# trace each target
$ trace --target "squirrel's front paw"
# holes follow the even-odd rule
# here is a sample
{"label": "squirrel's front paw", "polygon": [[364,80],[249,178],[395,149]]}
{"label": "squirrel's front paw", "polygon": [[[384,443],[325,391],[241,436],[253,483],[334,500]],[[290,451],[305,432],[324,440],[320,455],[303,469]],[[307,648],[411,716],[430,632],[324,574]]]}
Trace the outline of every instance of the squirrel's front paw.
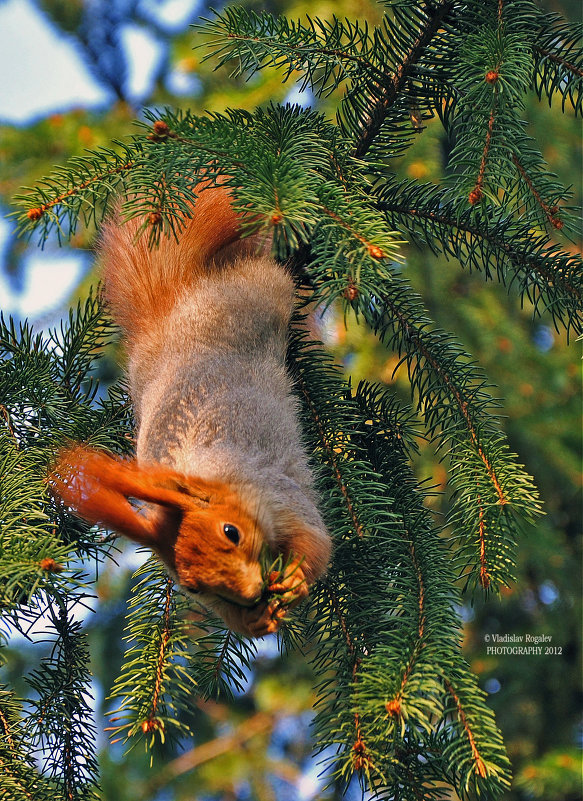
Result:
{"label": "squirrel's front paw", "polygon": [[276,598],[268,602],[264,602],[259,604],[255,607],[244,609],[242,615],[242,621],[250,636],[255,637],[261,637],[276,632],[281,622],[287,611]]}
{"label": "squirrel's front paw", "polygon": [[283,574],[277,571],[273,571],[269,576],[268,585],[268,592],[283,596],[280,600],[281,605],[286,609],[291,609],[298,605],[302,600],[308,596],[309,590],[305,576],[301,566],[301,560],[295,559],[288,565]]}

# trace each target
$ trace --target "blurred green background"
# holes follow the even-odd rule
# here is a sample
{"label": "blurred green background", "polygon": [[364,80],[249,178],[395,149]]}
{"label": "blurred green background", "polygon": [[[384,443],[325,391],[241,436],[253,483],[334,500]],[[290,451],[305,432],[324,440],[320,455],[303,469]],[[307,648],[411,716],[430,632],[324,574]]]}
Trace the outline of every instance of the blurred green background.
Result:
{"label": "blurred green background", "polygon": [[[460,264],[412,247],[405,249],[405,271],[437,324],[453,333],[484,368],[503,403],[504,424],[511,447],[537,481],[547,514],[535,527],[525,529],[519,544],[517,583],[498,598],[467,598],[461,611],[464,621],[464,651],[495,711],[516,772],[511,801],[575,801],[581,797],[581,652],[581,409],[579,348],[545,318],[532,319],[532,310],[509,291],[463,270]],[[214,73],[202,50],[191,48],[201,37],[188,25],[206,12],[203,4],[189,0],[0,0],[0,50],[8,32],[8,12],[18,22],[22,59],[8,79],[22,102],[0,103],[0,205],[8,214],[12,196],[76,154],[130,134],[143,106],[186,106],[198,113],[286,100],[316,105],[332,117],[338,96],[320,102],[268,69],[248,81],[231,79],[226,67]],[[252,801],[341,798],[339,789],[324,790],[309,728],[313,701],[310,670],[300,655],[281,655],[273,638],[262,643],[252,672],[232,697],[210,702],[192,701],[192,723],[197,739],[155,754],[151,770],[148,755],[137,748],[126,755],[102,733],[99,743],[104,801]],[[0,224],[0,308],[18,318],[27,315],[39,327],[56,324],[72,302],[97,280],[90,255],[94,231],[80,230],[62,252],[53,241],[42,252],[15,237],[11,223]],[[101,733],[106,725],[107,695],[122,660],[121,638],[132,570],[142,558],[130,549],[99,569],[95,610],[84,621],[91,638],[97,726]],[[378,345],[373,335],[331,310],[322,324],[325,342],[356,383],[361,377],[386,382],[405,402],[411,399],[405,368],[395,370],[398,358]],[[527,108],[528,127],[552,169],[566,185],[574,184],[576,205],[581,205],[581,127],[570,112],[537,100],[533,93]],[[439,121],[433,121],[394,167],[401,176],[440,183],[447,163],[448,144]],[[280,2],[242,4],[294,17],[339,15],[379,22],[383,7],[367,0]],[[439,526],[448,512],[447,460],[441,461],[431,444],[421,440],[416,474],[436,490],[429,502]],[[536,656],[489,656],[485,639],[495,634],[548,635],[553,653]],[[38,24],[52,32],[54,40],[75,48],[77,69],[88,76],[77,101],[67,95],[79,74],[50,72],[57,53],[35,37]],[[38,663],[46,644],[14,639],[2,677],[24,691],[20,677]],[[544,7],[577,21],[581,11],[578,2],[544,3]],[[114,380],[119,374],[114,352],[99,367],[105,383]],[[25,98],[26,80],[37,86],[38,105]],[[581,242],[570,242],[556,231],[561,247],[580,251]],[[51,102],[51,91],[61,79],[63,92]],[[361,797],[356,785],[347,794],[348,801]]]}

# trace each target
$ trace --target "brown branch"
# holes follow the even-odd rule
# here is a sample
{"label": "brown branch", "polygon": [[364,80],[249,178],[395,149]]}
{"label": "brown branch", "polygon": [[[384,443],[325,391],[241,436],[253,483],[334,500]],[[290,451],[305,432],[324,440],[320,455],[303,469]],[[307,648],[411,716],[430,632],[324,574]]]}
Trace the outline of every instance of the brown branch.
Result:
{"label": "brown branch", "polygon": [[558,209],[556,206],[551,208],[542,198],[540,194],[533,184],[532,181],[521,164],[516,155],[512,155],[512,160],[527,185],[546,216],[550,224],[555,228],[560,230],[564,224],[556,215]]}
{"label": "brown branch", "polygon": [[485,515],[481,497],[478,494],[479,516],[479,530],[480,552],[480,583],[484,589],[488,589],[490,585],[491,581],[490,575],[487,568],[486,551],[486,532],[484,519]]}
{"label": "brown branch", "polygon": [[[495,110],[497,99],[497,87],[494,85],[494,97],[489,119],[484,148],[481,161],[477,180],[473,190],[469,193],[468,200],[471,205],[477,204],[483,198],[483,183],[487,160],[489,153],[495,118]],[[488,83],[496,84],[499,76],[499,72],[501,64],[499,62],[495,68],[486,74],[485,79]],[[498,30],[500,31],[503,26],[503,0],[498,0]]]}
{"label": "brown branch", "polygon": [[416,662],[424,646],[423,637],[426,623],[425,600],[425,588],[422,573],[417,558],[414,545],[411,538],[409,548],[417,579],[419,596],[418,601],[418,637],[407,663],[401,682],[399,689],[393,698],[385,704],[385,708],[391,717],[400,715],[401,709],[401,701],[405,686]]}
{"label": "brown branch", "polygon": [[170,762],[149,782],[142,798],[149,799],[165,786],[178,777],[213,759],[242,747],[246,742],[259,735],[266,734],[271,731],[277,718],[274,713],[257,712],[238,726],[232,733],[215,739],[202,744],[181,755]]}
{"label": "brown branch", "polygon": [[[349,633],[345,618],[339,607],[339,603],[337,595],[331,587],[327,586],[326,588],[328,592],[333,610],[337,617],[349,651],[352,664],[352,681],[356,684],[358,679],[357,672],[362,660],[357,651],[357,647]],[[354,716],[355,740],[352,750],[352,763],[355,770],[359,771],[366,767],[372,765],[372,760],[366,748],[365,742],[362,737],[359,711],[355,709]]]}
{"label": "brown branch", "polygon": [[425,590],[422,572],[421,571],[417,559],[414,545],[411,541],[410,550],[418,582],[419,595],[418,608],[418,636],[420,641],[423,638],[426,620],[425,603]]}
{"label": "brown branch", "polygon": [[479,753],[473,733],[470,728],[459,698],[448,680],[444,678],[444,684],[447,690],[453,698],[457,708],[458,716],[466,732],[475,763],[475,769],[479,776],[483,778],[487,777],[487,768]]}
{"label": "brown branch", "polygon": [[[337,596],[333,589],[327,584],[326,588],[330,597],[332,607],[339,621],[343,635],[345,639],[352,660],[357,669],[361,659],[357,654],[357,650],[348,630],[345,618],[339,607],[339,601]],[[353,668],[353,678],[355,671],[353,666]]]}
{"label": "brown branch", "polygon": [[118,174],[135,166],[134,162],[130,161],[119,166],[98,174],[63,193],[52,200],[35,208],[30,208],[27,212],[28,218],[32,221],[36,221],[40,219],[46,211],[68,198],[76,195],[93,184],[101,180],[106,177]]}
{"label": "brown branch", "polygon": [[[85,189],[107,177],[119,174],[136,166],[135,161],[128,161],[123,164],[95,175],[49,201],[39,206],[28,209],[26,213],[28,218],[34,222],[39,221],[45,212],[69,198],[77,195]],[[150,136],[155,141],[165,141],[171,139],[207,152],[223,159],[230,159],[230,163],[242,169],[246,166],[240,162],[231,158],[229,152],[217,150],[201,144],[191,139],[177,135],[169,130],[163,135],[156,134],[154,137]]]}
{"label": "brown branch", "polygon": [[494,112],[494,108],[492,108],[489,119],[484,147],[477,179],[473,189],[469,194],[468,200],[471,205],[477,204],[481,199],[483,195],[483,190],[482,190],[487,161],[489,154],[490,147],[495,118]]}
{"label": "brown branch", "polygon": [[[503,251],[509,257],[529,270],[539,273],[547,282],[551,286],[556,286],[553,280],[554,274],[551,270],[546,270],[535,262],[527,260],[518,253],[507,243],[488,233],[468,224],[463,225],[456,219],[452,219],[441,214],[415,209],[401,207],[397,204],[383,202],[379,207],[386,212],[392,212],[420,218],[428,219],[433,222],[460,230],[482,239]],[[581,294],[578,289],[566,281],[562,283],[566,291],[578,300],[581,301]]]}
{"label": "brown branch", "polygon": [[154,690],[149,712],[147,717],[142,723],[141,727],[143,732],[146,733],[160,727],[161,723],[157,720],[156,715],[158,707],[166,650],[170,637],[170,614],[173,580],[168,578],[167,583],[164,611],[163,625],[160,642]]}
{"label": "brown branch", "polygon": [[364,237],[356,231],[353,227],[334,212],[326,207],[322,207],[322,210],[335,221],[337,222],[366,247],[369,254],[376,259],[382,259],[386,255],[380,247],[371,243]]}
{"label": "brown branch", "polygon": [[394,103],[410,76],[416,63],[439,29],[445,17],[453,7],[453,0],[447,0],[434,9],[427,2],[424,9],[427,16],[427,22],[410,49],[396,70],[384,84],[381,88],[380,96],[376,100],[362,127],[360,135],[353,152],[354,157],[363,159],[380,129],[388,111]]}
{"label": "brown branch", "polygon": [[63,758],[64,762],[63,777],[63,782],[64,788],[68,801],[73,801],[75,797],[75,792],[76,786],[74,765],[73,756],[73,737],[71,731],[67,728],[64,734],[64,741]]}
{"label": "brown branch", "polygon": [[556,63],[560,64],[579,77],[583,77],[583,70],[560,56],[537,45],[534,45],[533,49],[539,53],[544,57],[548,58]]}

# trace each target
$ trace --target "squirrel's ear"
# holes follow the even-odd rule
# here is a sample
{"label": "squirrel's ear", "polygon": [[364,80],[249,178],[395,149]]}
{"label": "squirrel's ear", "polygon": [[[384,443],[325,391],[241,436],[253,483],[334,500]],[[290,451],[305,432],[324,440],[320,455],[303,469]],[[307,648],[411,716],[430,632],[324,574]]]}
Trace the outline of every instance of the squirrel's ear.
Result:
{"label": "squirrel's ear", "polygon": [[134,461],[125,461],[81,446],[77,446],[62,453],[49,478],[49,485],[55,495],[59,497],[81,517],[94,524],[99,524],[125,535],[139,543],[157,550],[166,561],[169,535],[167,521],[168,515],[143,515],[130,504],[129,497],[163,506],[170,512],[179,515],[185,504],[186,497],[183,493],[169,488],[171,484],[169,480],[164,481],[163,471],[142,469]]}

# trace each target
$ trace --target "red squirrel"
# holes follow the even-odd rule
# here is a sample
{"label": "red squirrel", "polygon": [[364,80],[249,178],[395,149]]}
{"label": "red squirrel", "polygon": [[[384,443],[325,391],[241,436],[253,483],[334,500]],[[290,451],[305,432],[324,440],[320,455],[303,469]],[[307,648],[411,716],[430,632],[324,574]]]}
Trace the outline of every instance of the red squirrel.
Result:
{"label": "red squirrel", "polygon": [[[241,239],[240,219],[233,210],[227,189],[216,187],[203,189],[178,238],[162,238],[158,248],[149,249],[145,237],[137,238],[139,223],[110,220],[104,227],[99,248],[104,269],[106,297],[114,317],[123,330],[127,352],[129,384],[137,422],[136,460],[121,460],[79,445],[62,455],[50,479],[54,492],[83,518],[116,531],[153,550],[184,589],[221,616],[229,628],[255,638],[277,630],[285,613],[307,596],[309,586],[324,572],[330,555],[330,537],[317,509],[312,477],[301,441],[297,408],[285,362],[288,328],[295,301],[294,283],[285,268],[260,251],[256,238]],[[289,565],[283,574],[269,576],[267,591],[259,559],[264,546]],[[129,497],[146,503],[146,514],[128,503]]]}

